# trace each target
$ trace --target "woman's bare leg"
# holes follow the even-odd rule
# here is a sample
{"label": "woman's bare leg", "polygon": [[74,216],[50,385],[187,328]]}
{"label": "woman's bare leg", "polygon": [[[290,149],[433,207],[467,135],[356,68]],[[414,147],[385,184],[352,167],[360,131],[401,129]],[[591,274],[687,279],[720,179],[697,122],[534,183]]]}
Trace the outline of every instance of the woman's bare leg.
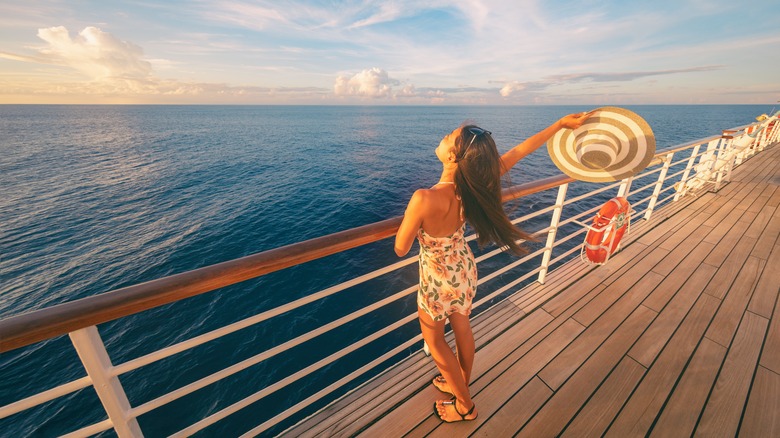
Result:
{"label": "woman's bare leg", "polygon": [[469,385],[475,356],[475,343],[473,334],[468,316],[457,313],[454,313],[449,316],[451,326],[455,335],[457,355],[463,379],[467,387]]}
{"label": "woman's bare leg", "polygon": [[[433,321],[431,317],[423,311],[418,309],[423,337],[428,345],[432,357],[442,375],[448,383],[451,390],[457,399],[457,406],[461,414],[465,414],[474,405],[470,395],[459,360],[445,340],[444,333],[445,321]],[[456,421],[461,419],[452,405],[442,405],[440,400],[436,403],[440,417],[447,421]],[[477,412],[473,412],[468,418],[475,418]]]}

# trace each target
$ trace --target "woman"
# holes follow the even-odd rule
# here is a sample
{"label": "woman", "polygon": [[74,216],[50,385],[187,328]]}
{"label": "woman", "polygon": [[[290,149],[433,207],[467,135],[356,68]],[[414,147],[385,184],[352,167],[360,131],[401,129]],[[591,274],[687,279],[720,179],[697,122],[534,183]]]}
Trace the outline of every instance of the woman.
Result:
{"label": "woman", "polygon": [[[418,295],[418,312],[423,336],[440,373],[432,382],[437,389],[452,396],[452,400],[440,400],[434,403],[434,413],[444,422],[469,421],[477,418],[477,411],[468,389],[475,352],[475,346],[469,318],[477,283],[477,272],[473,255],[464,238],[466,220],[475,229],[479,246],[494,243],[518,255],[527,252],[515,241],[531,237],[513,225],[507,217],[501,203],[501,177],[521,159],[541,146],[560,129],[577,129],[590,114],[580,113],[567,116],[500,156],[490,132],[473,125],[461,126],[443,138],[435,152],[443,167],[439,182],[429,189],[418,189],[410,200],[396,237],[395,251],[398,256],[406,256],[416,236],[420,244],[419,266],[420,280]],[[448,318],[455,336],[457,356],[451,350],[444,337],[444,328]]]}

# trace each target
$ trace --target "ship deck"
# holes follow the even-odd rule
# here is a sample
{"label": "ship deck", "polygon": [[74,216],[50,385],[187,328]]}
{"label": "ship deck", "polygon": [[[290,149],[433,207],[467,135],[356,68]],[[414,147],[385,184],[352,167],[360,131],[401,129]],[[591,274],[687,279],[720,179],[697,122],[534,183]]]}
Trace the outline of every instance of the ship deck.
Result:
{"label": "ship deck", "polygon": [[432,412],[433,401],[444,397],[429,382],[437,374],[432,360],[418,352],[284,433],[290,436],[490,436],[691,436],[780,436],[780,239],[780,147],[774,146],[735,169],[730,182],[717,191],[687,197],[654,213],[653,221],[635,220],[622,250],[602,267],[591,267],[575,259],[550,274],[547,284],[528,286],[498,306],[473,318],[473,326],[478,349],[470,387],[480,415],[475,421],[444,425]]}

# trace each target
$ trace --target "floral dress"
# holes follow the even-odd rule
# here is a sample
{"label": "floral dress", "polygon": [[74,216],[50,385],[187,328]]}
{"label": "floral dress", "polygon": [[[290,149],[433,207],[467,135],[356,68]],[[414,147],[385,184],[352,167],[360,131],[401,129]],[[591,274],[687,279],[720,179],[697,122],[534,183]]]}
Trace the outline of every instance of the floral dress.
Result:
{"label": "floral dress", "polygon": [[444,237],[434,237],[427,234],[421,228],[418,232],[418,240],[420,245],[419,264],[420,283],[418,293],[418,306],[430,316],[434,321],[438,321],[453,313],[470,314],[473,299],[475,295],[477,282],[477,270],[474,257],[464,238],[465,223],[451,235]]}

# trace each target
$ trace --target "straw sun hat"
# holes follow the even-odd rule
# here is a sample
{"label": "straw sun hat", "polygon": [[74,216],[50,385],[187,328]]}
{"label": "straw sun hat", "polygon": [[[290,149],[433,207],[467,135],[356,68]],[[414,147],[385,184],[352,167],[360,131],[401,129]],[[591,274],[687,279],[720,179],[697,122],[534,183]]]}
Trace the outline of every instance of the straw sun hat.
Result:
{"label": "straw sun hat", "polygon": [[593,111],[580,128],[574,130],[564,129],[557,132],[547,143],[549,155],[556,166],[564,173],[577,180],[592,182],[607,182],[621,180],[634,175],[641,171],[649,164],[655,153],[655,138],[650,126],[643,118],[631,111],[616,107],[602,107]]}

